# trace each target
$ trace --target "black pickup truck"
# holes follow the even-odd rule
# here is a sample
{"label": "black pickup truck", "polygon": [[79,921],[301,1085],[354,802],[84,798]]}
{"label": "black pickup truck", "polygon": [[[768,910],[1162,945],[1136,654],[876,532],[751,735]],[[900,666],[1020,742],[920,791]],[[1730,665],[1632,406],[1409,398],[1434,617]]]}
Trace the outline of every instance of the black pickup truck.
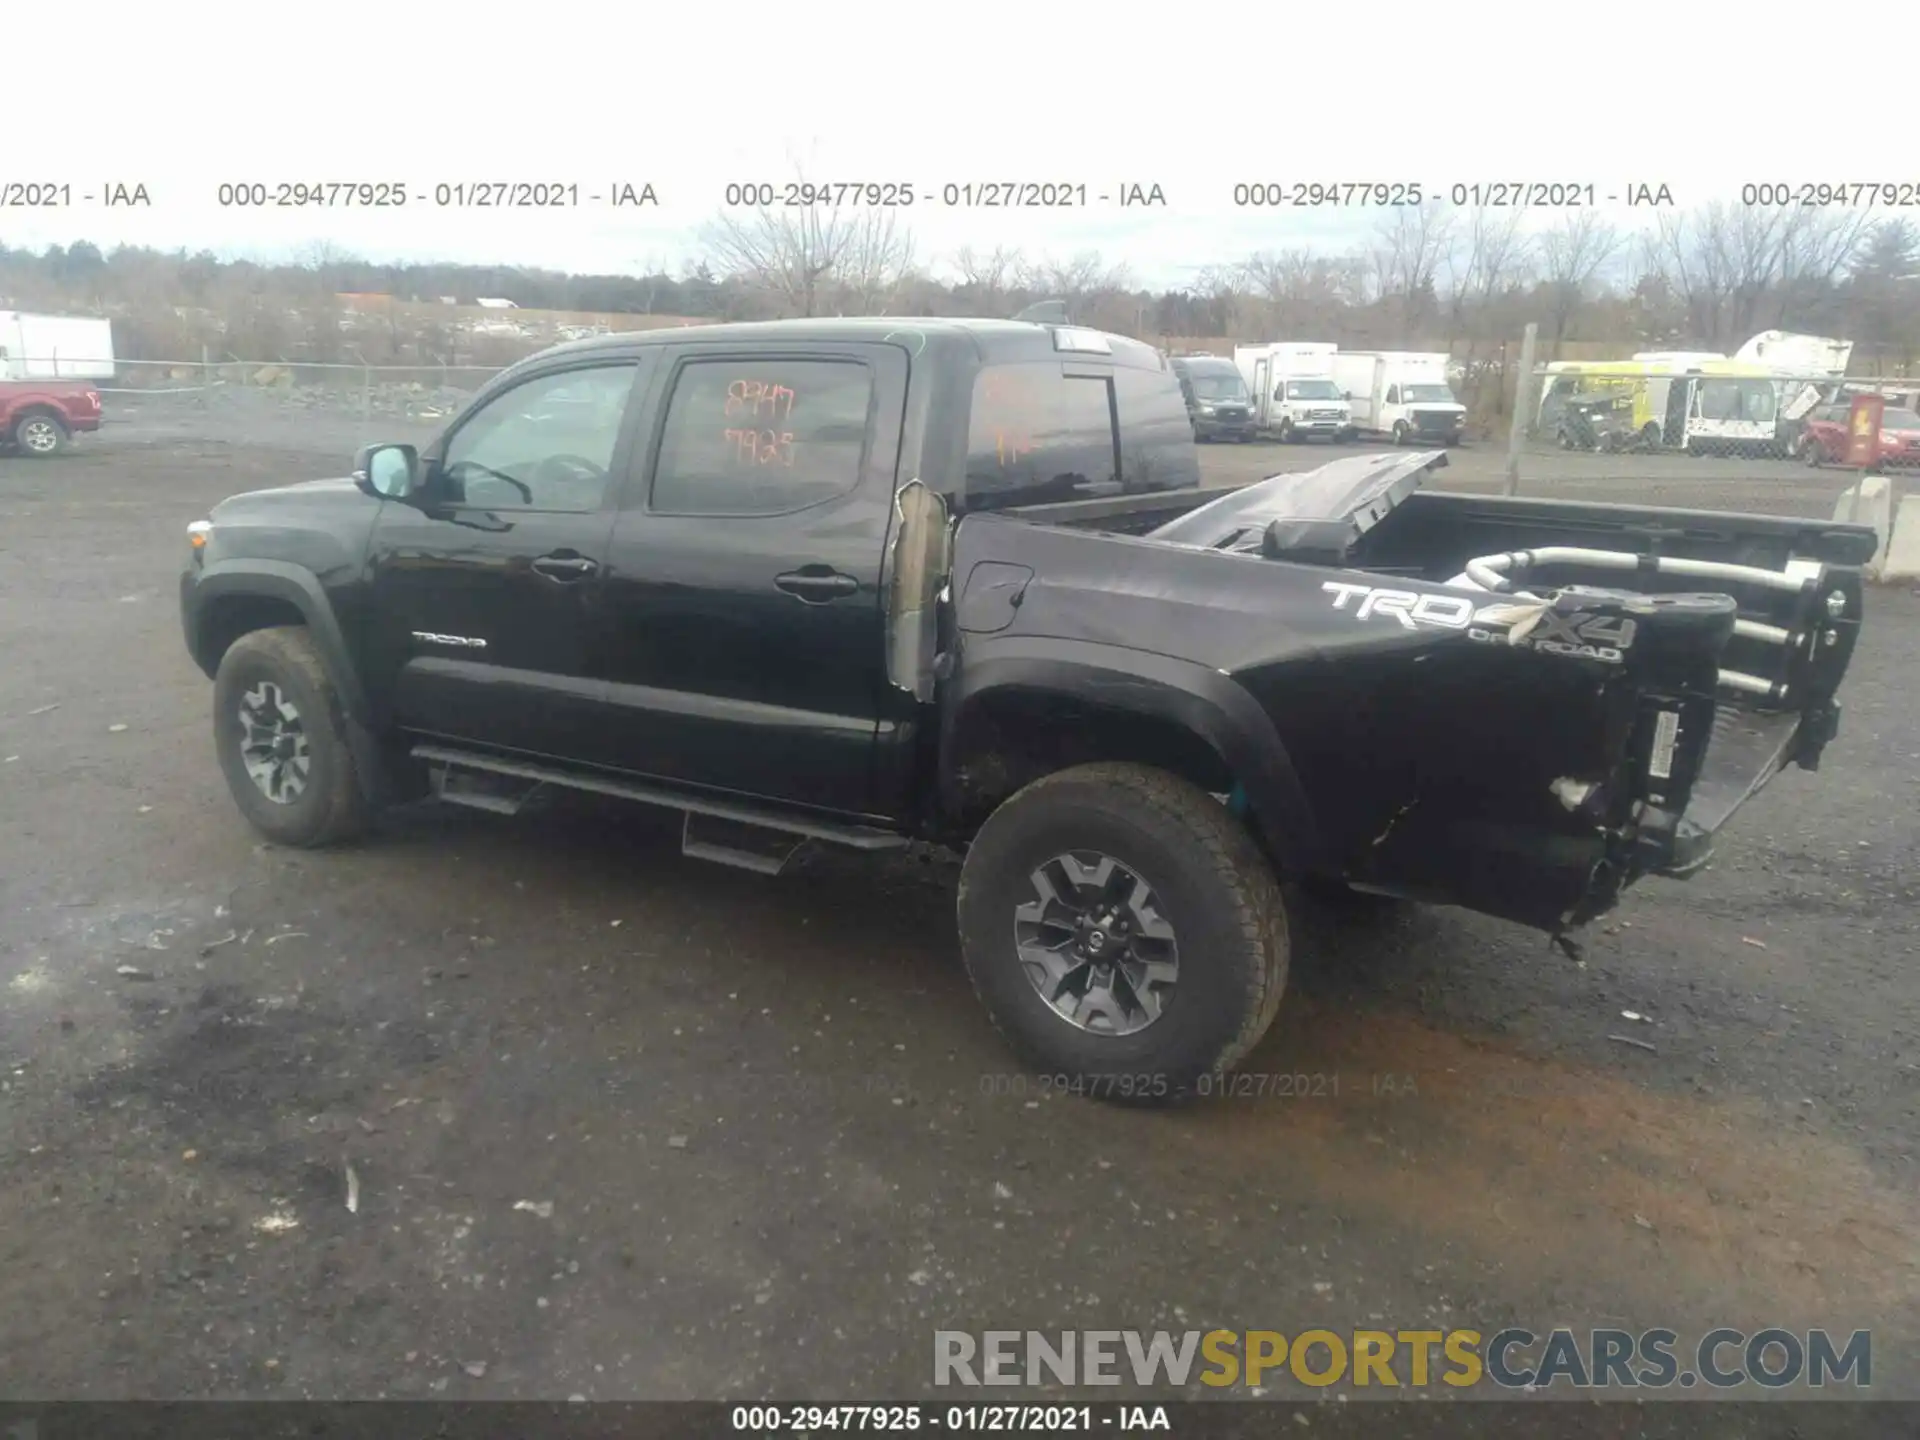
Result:
{"label": "black pickup truck", "polygon": [[922,840],[964,850],[957,916],[966,966],[992,1017],[1024,1060],[1117,1099],[1176,1098],[1242,1058],[1271,1021],[1286,979],[1291,881],[1463,905],[1565,937],[1641,877],[1698,871],[1730,813],[1781,768],[1817,765],[1860,626],[1870,529],[1783,518],[1448,494],[1422,488],[1444,453],[1360,454],[1235,490],[1204,490],[1179,382],[1156,351],[1130,340],[1055,323],[904,319],[792,321],[599,337],[549,350],[500,375],[430,447],[369,446],[352,476],[236,495],[192,525],[181,599],[187,647],[213,681],[216,752],[238,806],[273,841],[310,847],[351,837],[380,806],[428,795],[509,812],[546,786],[599,791],[680,811],[687,853],[772,872],[807,842],[880,850]]}

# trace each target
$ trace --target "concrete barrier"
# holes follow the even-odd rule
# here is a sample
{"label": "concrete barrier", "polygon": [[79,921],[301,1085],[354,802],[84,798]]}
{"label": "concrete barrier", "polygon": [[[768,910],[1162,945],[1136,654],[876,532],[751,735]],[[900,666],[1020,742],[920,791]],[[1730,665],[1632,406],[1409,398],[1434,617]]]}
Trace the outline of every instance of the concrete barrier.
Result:
{"label": "concrete barrier", "polygon": [[1884,548],[1878,566],[1878,578],[1888,581],[1904,581],[1920,579],[1920,495],[1907,495],[1899,504],[1890,539]]}
{"label": "concrete barrier", "polygon": [[1833,521],[1871,526],[1877,538],[1876,550],[1867,568],[1869,575],[1877,575],[1881,564],[1888,553],[1892,530],[1891,487],[1887,477],[1880,475],[1864,475],[1837,499]]}

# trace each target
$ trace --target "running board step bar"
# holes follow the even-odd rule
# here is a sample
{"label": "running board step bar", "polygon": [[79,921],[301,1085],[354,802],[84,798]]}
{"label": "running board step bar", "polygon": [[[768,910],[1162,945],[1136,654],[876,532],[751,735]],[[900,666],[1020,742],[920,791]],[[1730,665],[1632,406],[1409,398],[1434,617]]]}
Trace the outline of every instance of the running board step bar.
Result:
{"label": "running board step bar", "polygon": [[808,843],[808,837],[688,812],[683,819],[682,852],[686,856],[769,875],[779,875],[801,846]]}
{"label": "running board step bar", "polygon": [[[427,743],[414,747],[411,755],[429,764],[434,793],[449,801],[501,813],[514,814],[544,785],[601,794],[682,812],[686,819],[682,840],[683,854],[767,873],[778,873],[803,840],[815,840],[869,852],[908,846],[909,838],[889,831],[756,806],[749,803],[685,794],[663,786],[593,775]],[[518,789],[499,780],[520,780]]]}

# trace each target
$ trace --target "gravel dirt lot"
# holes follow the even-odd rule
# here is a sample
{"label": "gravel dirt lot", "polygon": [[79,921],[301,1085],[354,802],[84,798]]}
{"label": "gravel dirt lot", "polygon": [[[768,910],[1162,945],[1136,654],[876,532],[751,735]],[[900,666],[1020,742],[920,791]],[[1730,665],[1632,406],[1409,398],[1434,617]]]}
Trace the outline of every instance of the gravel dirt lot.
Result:
{"label": "gravel dirt lot", "polygon": [[[282,424],[292,438],[149,419],[118,425],[53,462],[0,459],[0,1397],[901,1398],[929,1394],[934,1329],[1628,1326],[1873,1329],[1875,1391],[1920,1397],[1920,705],[1920,597],[1878,588],[1824,770],[1784,775],[1740,817],[1714,868],[1689,884],[1647,881],[1598,929],[1578,966],[1530,933],[1464,913],[1419,908],[1355,920],[1300,902],[1290,998],[1248,1069],[1265,1092],[1142,1114],[1055,1094],[1010,1066],[958,967],[948,862],[823,857],[774,882],[681,858],[674,826],[647,812],[581,804],[514,820],[432,806],[397,815],[357,849],[297,855],[260,845],[225,794],[211,751],[208,684],[183,653],[174,592],[186,523],[229,492],[342,471],[354,427]],[[1527,492],[1823,514],[1843,479],[1783,463],[1530,456]],[[1210,478],[1247,478],[1328,458],[1317,447],[1207,447]],[[1448,484],[1496,484],[1505,456],[1490,445],[1458,453]]]}

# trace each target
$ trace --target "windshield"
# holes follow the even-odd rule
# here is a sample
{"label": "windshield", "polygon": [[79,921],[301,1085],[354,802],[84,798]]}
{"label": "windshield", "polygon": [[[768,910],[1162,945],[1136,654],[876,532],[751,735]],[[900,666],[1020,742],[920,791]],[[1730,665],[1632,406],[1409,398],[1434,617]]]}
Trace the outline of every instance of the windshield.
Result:
{"label": "windshield", "polygon": [[1189,375],[1189,384],[1195,396],[1202,400],[1241,401],[1248,397],[1247,385],[1238,374],[1197,373]]}
{"label": "windshield", "polygon": [[1403,394],[1407,403],[1457,403],[1448,385],[1441,383],[1433,384],[1409,384],[1402,387]]}
{"label": "windshield", "polygon": [[1343,396],[1331,380],[1301,380],[1286,382],[1286,399],[1306,401],[1339,400]]}

